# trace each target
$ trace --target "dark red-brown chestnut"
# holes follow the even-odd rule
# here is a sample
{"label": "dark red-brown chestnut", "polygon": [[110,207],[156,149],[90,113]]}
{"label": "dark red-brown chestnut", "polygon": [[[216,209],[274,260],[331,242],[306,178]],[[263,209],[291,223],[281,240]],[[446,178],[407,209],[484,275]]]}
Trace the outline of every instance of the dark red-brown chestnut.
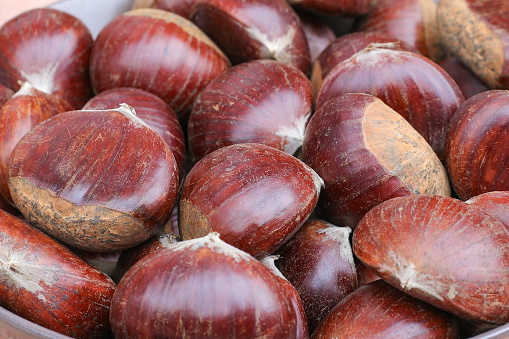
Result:
{"label": "dark red-brown chestnut", "polygon": [[320,17],[308,11],[297,8],[293,8],[299,17],[309,46],[311,61],[312,63],[319,55],[336,37],[334,30]]}
{"label": "dark red-brown chestnut", "polygon": [[8,167],[10,158],[12,151],[21,138],[37,124],[59,113],[72,110],[72,107],[65,101],[54,95],[45,93],[36,89],[30,83],[25,82],[22,86],[0,109],[0,192],[3,197],[9,204],[14,205],[8,186]]}
{"label": "dark red-brown chestnut", "polygon": [[263,338],[271,339],[295,338],[297,327],[297,316],[288,291],[268,268],[248,254],[222,241],[217,233],[213,232],[205,237],[184,241],[165,247],[147,256],[134,265],[124,276],[119,283],[112,300],[110,317],[113,333],[117,339],[158,337],[173,338]]}
{"label": "dark red-brown chestnut", "polygon": [[0,109],[14,93],[14,91],[9,88],[5,86],[0,84]]}
{"label": "dark red-brown chestnut", "polygon": [[455,198],[430,195],[410,195],[389,200],[377,206],[368,212],[359,223],[353,234],[353,249],[356,256],[367,266],[374,271],[386,282],[415,297],[466,320],[499,324],[503,324],[509,321],[509,285],[505,282],[509,281],[509,231],[501,222],[485,213],[480,209]]}
{"label": "dark red-brown chestnut", "polygon": [[310,52],[306,37],[298,16],[285,0],[246,0],[242,1],[230,0],[197,0],[192,8],[190,16],[192,21],[206,33],[225,53],[234,65],[256,59],[272,59],[295,67],[307,74],[310,69]]}
{"label": "dark red-brown chestnut", "polygon": [[160,135],[138,118],[131,107],[125,104],[116,109],[108,110],[71,111],[59,114],[40,123],[27,133],[14,148],[9,165],[9,189],[14,202],[29,222],[63,242],[75,247],[94,252],[119,251],[136,245],[150,238],[166,223],[176,202],[179,182],[177,166],[171,151]]}
{"label": "dark red-brown chestnut", "polygon": [[313,96],[310,80],[300,71],[292,67],[273,60],[255,60],[232,67],[219,76],[206,87],[198,96],[194,104],[190,115],[188,129],[188,143],[192,164],[213,151],[225,146],[241,143],[261,143],[278,149],[292,155],[301,147],[304,136],[304,130],[312,112]]}
{"label": "dark red-brown chestnut", "polygon": [[28,82],[34,87],[43,92],[54,95],[68,102],[75,109],[80,109],[85,102],[93,96],[89,73],[89,59],[94,41],[90,32],[83,22],[69,14],[52,8],[39,8],[22,13],[5,23],[0,29],[0,83],[16,91],[20,88],[22,82]]}
{"label": "dark red-brown chestnut", "polygon": [[435,61],[439,61],[445,56],[445,52],[441,42],[441,36],[437,20],[437,5],[436,0],[400,0],[396,3],[391,0],[375,0],[368,14],[358,19],[354,24],[352,30],[355,31],[367,31],[384,33],[402,41],[415,48],[423,55],[428,58]]}
{"label": "dark red-brown chestnut", "polygon": [[449,175],[453,188],[462,200],[466,200],[483,193],[491,191],[500,191],[509,190],[509,169],[507,165],[509,158],[509,92],[505,90],[488,90],[472,97],[459,107],[452,120],[450,129],[447,135],[446,162]]}
{"label": "dark red-brown chestnut", "polygon": [[312,333],[318,324],[331,310],[338,302],[358,287],[356,270],[349,238],[352,229],[348,227],[339,227],[318,219],[310,219],[299,229],[295,235],[278,249],[277,254],[281,257],[274,263],[283,276],[295,287],[301,298],[310,332]]}
{"label": "dark red-brown chestnut", "polygon": [[152,0],[153,4],[152,7],[172,12],[182,16],[186,18],[190,18],[191,9],[196,0]]}
{"label": "dark red-brown chestnut", "polygon": [[348,93],[333,98],[321,105],[316,111],[308,123],[302,149],[302,160],[312,167],[325,182],[316,210],[318,216],[336,225],[348,226],[354,228],[363,215],[373,207],[386,200],[394,197],[412,194],[427,194],[450,195],[450,186],[445,169],[437,156],[419,133],[399,114],[373,95],[359,93]]}
{"label": "dark red-brown chestnut", "polygon": [[179,171],[179,176],[182,180],[185,176],[186,156],[186,149],[184,133],[176,114],[161,98],[149,92],[136,88],[115,88],[101,92],[88,101],[82,108],[84,110],[101,110],[118,108],[121,104],[125,103],[134,108],[137,117],[143,121],[161,135],[170,148],[177,163]]}
{"label": "dark red-brown chestnut", "polygon": [[133,87],[142,89],[157,95],[170,105],[177,114],[182,125],[186,125],[189,112],[196,95],[213,79],[230,67],[229,61],[219,48],[197,27],[188,20],[174,13],[158,9],[142,8],[126,12],[114,18],[100,31],[94,43],[90,60],[90,71],[92,84],[96,93],[118,87]]}
{"label": "dark red-brown chestnut", "polygon": [[489,90],[489,87],[474,73],[468,68],[465,65],[461,60],[454,56],[450,56],[443,59],[438,62],[438,65],[444,69],[453,79],[459,87],[466,100],[473,96],[482,92]]}
{"label": "dark red-brown chestnut", "polygon": [[509,89],[509,23],[507,19],[509,12],[509,2],[502,0],[439,0],[437,7],[437,19],[443,45],[448,52],[457,57],[491,89]]}
{"label": "dark red-brown chestnut", "polygon": [[290,4],[303,9],[317,13],[327,15],[339,16],[354,17],[366,15],[370,9],[372,1],[370,0],[285,0]]}
{"label": "dark red-brown chestnut", "polygon": [[445,140],[452,116],[460,105],[464,102],[464,98],[458,86],[450,76],[439,66],[422,55],[394,48],[386,44],[372,44],[333,68],[323,82],[316,100],[316,107],[320,107],[324,102],[333,97],[345,93],[367,93],[378,97],[407,120],[424,138],[431,146],[441,160],[445,161]]}
{"label": "dark red-brown chestnut", "polygon": [[459,329],[457,320],[449,314],[402,292],[381,280],[378,280],[360,287],[338,303],[321,323],[313,334],[311,339],[321,339],[336,338],[340,339],[361,338],[445,338],[454,339],[459,338]]}
{"label": "dark red-brown chestnut", "polygon": [[183,240],[204,236],[213,231],[219,232],[224,241],[258,258],[262,258],[272,253],[298,230],[310,215],[316,204],[323,181],[311,168],[295,157],[269,146],[253,143],[227,146],[210,153],[195,164],[186,177],[181,189],[179,208],[179,225],[180,235]]}
{"label": "dark red-brown chestnut", "polygon": [[60,243],[21,220],[3,211],[0,211],[0,305],[37,324],[74,338],[105,338],[110,331],[109,320],[110,303],[115,289],[115,284],[108,276],[94,268]]}
{"label": "dark red-brown chestnut", "polygon": [[467,203],[478,207],[484,212],[490,215],[500,221],[509,229],[509,191],[491,191],[489,192],[483,193],[473,197],[465,201]]}

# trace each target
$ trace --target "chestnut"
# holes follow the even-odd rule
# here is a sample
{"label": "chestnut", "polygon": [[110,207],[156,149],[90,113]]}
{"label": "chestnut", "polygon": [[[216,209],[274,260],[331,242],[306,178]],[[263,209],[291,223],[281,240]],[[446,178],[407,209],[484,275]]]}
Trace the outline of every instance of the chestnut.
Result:
{"label": "chestnut", "polygon": [[412,296],[469,321],[503,324],[509,321],[509,268],[509,231],[501,222],[485,213],[480,209],[455,198],[432,195],[410,195],[385,201],[366,213],[353,232],[353,252],[367,266],[374,271],[385,281]]}
{"label": "chestnut", "polygon": [[473,197],[465,201],[467,203],[480,208],[484,212],[490,215],[500,221],[509,229],[509,191],[491,191],[489,192],[483,193]]}
{"label": "chestnut", "polygon": [[14,93],[14,91],[7,87],[0,84],[0,109]]}
{"label": "chestnut", "polygon": [[359,288],[340,301],[321,323],[312,335],[311,339],[345,338],[343,339],[357,338],[459,338],[459,329],[457,320],[449,314],[404,293],[381,280],[377,280]]}
{"label": "chestnut", "polygon": [[465,99],[468,99],[475,95],[490,89],[486,84],[459,59],[453,56],[448,57],[438,62],[438,65],[444,69],[453,79],[458,85]]}
{"label": "chestnut", "polygon": [[255,60],[232,67],[216,78],[198,95],[191,112],[188,125],[188,146],[191,157],[191,162],[194,163],[213,151],[226,146],[241,143],[259,143],[268,145],[293,155],[301,147],[304,136],[304,130],[312,112],[313,96],[310,80],[300,71],[292,67],[273,60]]}
{"label": "chestnut", "polygon": [[462,200],[466,200],[483,193],[491,191],[500,191],[509,190],[509,172],[506,165],[509,158],[509,92],[505,90],[490,90],[478,94],[472,97],[459,107],[452,119],[450,129],[447,135],[446,164],[453,188]]}
{"label": "chestnut", "polygon": [[316,107],[320,107],[323,103],[334,96],[346,93],[367,93],[378,97],[407,120],[424,138],[431,146],[441,160],[445,161],[445,140],[452,116],[463,102],[464,98],[458,86],[450,76],[438,65],[421,55],[407,51],[402,50],[387,44],[372,44],[334,67],[325,78],[317,95]]}
{"label": "chestnut", "polygon": [[313,12],[326,15],[340,16],[353,17],[362,16],[368,14],[372,1],[370,0],[287,0],[288,3],[297,7]]}
{"label": "chestnut", "polygon": [[295,287],[301,298],[306,314],[309,330],[312,334],[318,324],[331,310],[339,301],[355,290],[358,286],[356,269],[352,250],[349,238],[352,230],[348,227],[339,227],[318,219],[310,219],[276,252],[280,258],[274,263],[283,276]]}
{"label": "chestnut", "polygon": [[230,67],[230,62],[220,49],[197,27],[188,20],[174,13],[158,9],[143,8],[131,10],[117,16],[100,31],[94,43],[90,59],[91,82],[96,93],[119,87],[132,87],[142,89],[160,97],[175,111],[182,125],[186,125],[191,106],[196,96],[213,79]]}
{"label": "chestnut", "polygon": [[110,304],[116,285],[107,275],[94,268],[63,245],[25,222],[3,211],[0,211],[0,305],[28,320],[59,333],[76,338],[103,338],[110,332],[109,319]]}
{"label": "chestnut", "polygon": [[319,16],[308,11],[297,8],[293,8],[299,17],[309,46],[311,61],[312,64],[320,54],[336,37],[334,30]]}
{"label": "chestnut", "polygon": [[316,205],[323,181],[308,165],[290,155],[267,145],[252,143],[246,143],[223,147],[209,154],[196,163],[187,175],[181,188],[179,207],[179,228],[181,239],[186,240],[203,236],[214,230],[219,233],[224,241],[258,258],[262,258],[271,254],[297,231],[310,215]]}
{"label": "chestnut", "polygon": [[115,252],[137,245],[154,235],[168,220],[176,201],[179,181],[176,163],[171,151],[160,135],[138,118],[131,107],[125,104],[116,109],[108,110],[70,111],[58,114],[40,123],[28,132],[18,143],[12,152],[9,167],[9,187],[11,195],[17,207],[30,223],[70,246],[93,252]]}
{"label": "chestnut", "polygon": [[153,3],[152,7],[168,11],[173,12],[186,18],[189,18],[190,16],[191,9],[196,0],[152,0]]}
{"label": "chestnut", "polygon": [[143,258],[128,270],[117,286],[112,300],[110,317],[114,338],[145,338],[150,337],[183,338],[296,338],[297,315],[288,290],[268,268],[248,254],[222,241],[217,233],[213,232],[203,237],[179,242],[161,249]]}
{"label": "chestnut", "polygon": [[183,179],[186,171],[186,150],[184,133],[176,114],[161,98],[149,92],[136,88],[114,88],[112,89],[103,91],[92,98],[83,106],[82,110],[95,110],[114,109],[125,103],[134,108],[137,117],[139,118],[156,131],[163,138],[170,148],[178,166],[179,172],[179,178]]}
{"label": "chestnut", "polygon": [[284,0],[196,0],[191,10],[190,17],[193,22],[214,41],[225,53],[233,64],[237,64],[257,59],[272,59],[295,67],[307,74],[310,69],[310,51],[302,25],[298,16],[289,4]]}
{"label": "chestnut", "polygon": [[399,114],[388,106],[381,100],[369,94],[355,93],[348,93],[333,98],[319,106],[308,123],[302,149],[302,160],[313,168],[324,181],[325,186],[321,193],[316,211],[318,216],[334,224],[354,228],[364,214],[379,203],[392,198],[412,194],[427,194],[450,195],[450,186],[445,169],[435,153],[420,134]]}
{"label": "chestnut", "polygon": [[92,35],[84,23],[74,16],[59,10],[48,8],[39,8],[24,12],[5,23],[0,29],[0,83],[16,91],[20,89],[20,83],[28,82],[34,87],[43,92],[54,95],[68,102],[75,109],[80,109],[85,102],[93,96],[89,73],[89,59],[93,44]]}

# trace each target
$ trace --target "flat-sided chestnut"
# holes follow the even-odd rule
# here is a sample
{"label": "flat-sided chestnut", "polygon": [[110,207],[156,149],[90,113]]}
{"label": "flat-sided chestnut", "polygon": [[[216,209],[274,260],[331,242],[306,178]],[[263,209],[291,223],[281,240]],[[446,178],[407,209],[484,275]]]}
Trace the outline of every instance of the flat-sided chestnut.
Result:
{"label": "flat-sided chestnut", "polygon": [[372,44],[350,58],[340,63],[332,69],[324,80],[316,98],[316,107],[320,107],[327,100],[335,96],[346,93],[367,93],[378,97],[407,120],[424,138],[431,146],[441,160],[445,161],[445,140],[452,116],[460,105],[464,102],[464,98],[458,86],[450,76],[439,66],[422,55],[390,47],[386,44]]}
{"label": "flat-sided chestnut", "polygon": [[292,67],[273,60],[255,60],[232,67],[213,81],[198,95],[190,115],[188,129],[188,142],[191,159],[193,163],[215,150],[225,146],[241,143],[261,143],[278,149],[292,155],[301,147],[304,136],[304,131],[312,111],[313,94],[310,81],[302,72]]}
{"label": "flat-sided chestnut", "polygon": [[0,305],[37,324],[74,338],[105,338],[110,331],[109,320],[110,303],[115,289],[115,284],[107,275],[94,268],[60,243],[21,220],[3,211],[0,211]]}
{"label": "flat-sided chestnut", "polygon": [[272,59],[295,67],[307,74],[310,69],[310,52],[306,37],[298,16],[285,0],[196,0],[190,13],[191,20],[216,42],[229,58],[234,65],[256,59]]}
{"label": "flat-sided chestnut", "polygon": [[509,169],[506,164],[509,159],[509,92],[505,90],[489,90],[472,97],[459,107],[451,122],[451,126],[447,136],[446,164],[453,188],[461,199],[466,200],[483,193],[491,191],[500,191],[509,190]]}
{"label": "flat-sided chestnut", "polygon": [[321,323],[311,337],[313,339],[339,338],[343,339],[358,338],[447,338],[454,339],[459,338],[458,323],[454,317],[426,303],[412,297],[402,292],[381,280],[360,287],[338,303]]}
{"label": "flat-sided chestnut", "polygon": [[445,55],[444,49],[441,43],[441,36],[437,20],[437,7],[436,0],[398,0],[397,3],[391,0],[378,0],[374,1],[368,14],[360,18],[354,24],[353,31],[363,31],[380,32],[394,37],[416,48],[422,55],[435,61],[441,60]]}
{"label": "flat-sided chestnut", "polygon": [[351,233],[351,229],[347,227],[339,227],[317,219],[313,219],[306,222],[289,241],[284,244],[277,252],[279,258],[275,263],[284,277],[290,281],[300,295],[305,311],[310,333],[312,333],[318,324],[331,310],[338,302],[357,288],[357,277],[353,254],[350,243],[349,237]]}
{"label": "flat-sided chestnut", "polygon": [[97,252],[117,251],[134,246],[150,238],[166,223],[176,202],[179,182],[176,162],[170,149],[159,134],[135,116],[133,109],[126,104],[116,109],[108,110],[70,111],[56,115],[38,124],[21,139],[13,150],[9,166],[9,187],[11,195],[16,205],[29,222],[65,243],[85,250]]}
{"label": "flat-sided chestnut", "polygon": [[509,14],[509,2],[498,0],[439,0],[437,7],[437,16],[438,26],[441,33],[441,40],[446,50],[457,57],[485,83],[491,89],[509,89],[509,70],[507,66],[509,57],[509,23],[506,19]]}
{"label": "flat-sided chestnut", "polygon": [[348,93],[333,98],[321,105],[316,111],[308,123],[302,149],[302,159],[315,170],[325,183],[317,207],[318,216],[338,225],[354,228],[364,213],[383,201],[394,197],[412,194],[427,194],[450,195],[450,185],[444,167],[435,153],[418,132],[399,114],[373,95],[358,93]]}
{"label": "flat-sided chestnut", "polygon": [[289,293],[278,277],[260,262],[244,252],[222,241],[216,232],[204,237],[181,242],[165,247],[147,256],[134,265],[124,276],[119,283],[112,300],[110,317],[113,333],[117,339],[138,337],[193,338],[266,338],[271,339],[296,338],[297,324],[297,315]]}
{"label": "flat-sided chestnut", "polygon": [[186,150],[184,133],[176,114],[162,99],[155,95],[146,91],[135,88],[113,88],[115,89],[106,90],[98,94],[91,99],[83,106],[82,110],[100,110],[117,108],[124,103],[134,108],[137,117],[143,121],[161,135],[170,148],[178,166],[179,172],[179,176],[182,180],[185,176],[186,156]]}
{"label": "flat-sided chestnut", "polygon": [[480,209],[450,197],[427,195],[413,195],[391,199],[377,206],[368,212],[359,223],[353,234],[353,249],[356,256],[367,266],[374,271],[385,281],[411,295],[459,317],[470,321],[503,324],[509,322],[509,235],[509,231],[501,222],[485,213]]}
{"label": "flat-sided chestnut", "polygon": [[248,143],[223,147],[207,155],[194,165],[186,177],[181,189],[179,208],[179,231],[183,240],[204,236],[213,231],[219,232],[224,241],[258,258],[262,258],[272,253],[298,230],[310,215],[316,204],[323,181],[311,168],[295,157],[269,146],[253,143]]}
{"label": "flat-sided chestnut", "polygon": [[34,87],[43,92],[54,95],[65,100],[75,109],[80,109],[85,102],[93,96],[89,73],[89,59],[93,44],[93,39],[87,27],[77,18],[67,13],[58,10],[47,8],[40,8],[25,12],[8,21],[0,29],[0,83],[16,91],[20,88],[20,83],[28,82]]}
{"label": "flat-sided chestnut", "polygon": [[0,108],[0,192],[3,197],[9,204],[14,205],[8,186],[8,167],[10,158],[12,151],[21,138],[29,131],[39,123],[59,113],[72,110],[72,108],[67,102],[54,95],[42,92],[33,87],[30,83],[25,82],[21,88]]}
{"label": "flat-sided chestnut", "polygon": [[170,105],[177,114],[181,123],[185,125],[193,102],[196,96],[207,84],[230,66],[229,61],[219,48],[197,27],[188,20],[174,13],[157,9],[143,8],[129,11],[116,17],[100,31],[94,43],[90,60],[90,71],[92,84],[96,93],[118,87],[133,87],[142,89],[157,95]]}

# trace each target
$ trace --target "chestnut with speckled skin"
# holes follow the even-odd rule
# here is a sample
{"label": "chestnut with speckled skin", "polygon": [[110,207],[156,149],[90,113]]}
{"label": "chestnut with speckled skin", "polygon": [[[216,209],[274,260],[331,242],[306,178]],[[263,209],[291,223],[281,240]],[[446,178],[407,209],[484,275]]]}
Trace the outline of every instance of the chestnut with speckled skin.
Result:
{"label": "chestnut with speckled skin", "polygon": [[143,8],[129,11],[118,16],[102,29],[98,35],[93,47],[90,62],[90,71],[92,84],[96,93],[118,87],[130,87],[139,88],[159,96],[176,112],[182,125],[186,125],[193,101],[199,92],[205,88],[207,84],[231,66],[229,60],[203,32],[188,20],[174,13],[158,9]]}
{"label": "chestnut with speckled skin", "polygon": [[224,241],[258,258],[262,258],[272,253],[295,233],[311,214],[316,204],[323,182],[311,168],[296,158],[272,147],[261,144],[248,143],[227,146],[210,153],[193,166],[182,185],[179,206],[179,227],[181,238],[185,240],[203,236],[212,231],[219,232]]}
{"label": "chestnut with speckled skin", "polygon": [[115,289],[115,284],[107,275],[94,268],[60,243],[23,221],[3,211],[0,211],[0,277],[0,305],[33,322],[57,332],[76,338],[105,338],[110,331],[109,320],[110,303]]}
{"label": "chestnut with speckled skin", "polygon": [[489,90],[481,93],[469,99],[458,109],[451,122],[451,127],[447,135],[447,169],[454,189],[462,200],[466,200],[483,193],[491,191],[500,191],[509,190],[509,170],[507,166],[509,155],[509,92],[505,90]]}
{"label": "chestnut with speckled skin", "polygon": [[29,222],[67,244],[85,250],[99,252],[110,252],[122,250],[136,245],[148,239],[161,229],[169,218],[176,203],[179,181],[176,162],[169,147],[158,133],[149,127],[131,112],[131,107],[125,105],[115,110],[72,111],[59,114],[40,123],[25,135],[13,150],[9,166],[9,187],[14,202]]}
{"label": "chestnut with speckled skin", "polygon": [[458,322],[449,314],[402,292],[383,281],[378,280],[359,288],[341,301],[322,322],[313,334],[311,339],[321,339],[336,338],[340,339],[359,338],[435,338],[454,339],[459,338],[459,331]]}
{"label": "chestnut with speckled skin", "polygon": [[353,234],[353,249],[356,256],[367,266],[374,271],[385,281],[411,295],[459,317],[470,321],[503,324],[509,321],[509,268],[509,231],[501,222],[478,209],[458,199],[433,195],[412,195],[388,200],[369,211],[359,223]]}
{"label": "chestnut with speckled skin", "polygon": [[46,93],[52,94],[68,102],[75,109],[80,109],[86,101],[93,96],[89,73],[89,59],[93,44],[93,39],[87,27],[76,17],[58,10],[47,8],[41,8],[25,12],[17,16],[6,23],[0,28],[0,83],[16,91],[20,88],[22,82],[28,81],[36,88]]}
{"label": "chestnut with speckled skin", "polygon": [[312,88],[309,79],[300,71],[292,67],[273,60],[254,60],[233,67],[218,77],[199,94],[195,102],[189,119],[188,132],[188,143],[192,162],[194,163],[213,151],[228,145],[251,142],[264,144],[278,149],[293,155],[302,145],[306,125],[312,112]]}
{"label": "chestnut with speckled skin", "polygon": [[292,65],[307,74],[310,69],[310,52],[306,37],[298,16],[285,0],[196,0],[190,15],[192,21],[214,40],[230,59],[233,64],[237,64],[257,59],[273,59],[286,64]]}
{"label": "chestnut with speckled skin", "polygon": [[452,116],[463,102],[464,98],[458,86],[450,76],[436,64],[423,56],[409,51],[401,50],[382,44],[379,49],[378,45],[370,45],[350,58],[340,63],[332,69],[323,82],[317,95],[316,104],[317,108],[330,98],[345,93],[367,93],[378,97],[407,120],[424,138],[431,146],[441,160],[445,161],[445,140]]}

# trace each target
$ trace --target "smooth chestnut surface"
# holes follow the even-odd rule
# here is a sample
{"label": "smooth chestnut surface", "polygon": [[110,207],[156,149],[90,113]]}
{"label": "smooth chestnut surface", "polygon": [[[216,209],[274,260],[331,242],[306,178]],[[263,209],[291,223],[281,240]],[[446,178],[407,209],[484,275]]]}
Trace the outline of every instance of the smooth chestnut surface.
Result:
{"label": "smooth chestnut surface", "polygon": [[383,280],[413,296],[460,317],[471,321],[503,324],[509,321],[509,270],[509,230],[499,221],[475,207],[455,198],[429,195],[412,195],[388,200],[369,211],[359,223],[353,234],[353,249],[356,256],[367,266],[378,274]]}
{"label": "smooth chestnut surface", "polygon": [[341,301],[337,305],[321,323],[313,334],[311,339],[344,338],[425,338],[459,338],[458,323],[452,316],[430,305],[412,297],[402,292],[381,280],[360,287]]}
{"label": "smooth chestnut surface", "polygon": [[509,190],[509,171],[506,165],[509,157],[509,92],[505,90],[489,90],[481,93],[467,100],[457,111],[452,120],[450,129],[447,136],[447,168],[454,190],[463,201],[483,193],[491,191],[500,191]]}
{"label": "smooth chestnut surface", "polygon": [[153,7],[156,8],[168,11],[173,12],[186,18],[189,18],[190,16],[191,9],[196,0],[153,0]]}
{"label": "smooth chestnut surface", "polygon": [[176,114],[161,98],[149,92],[135,88],[115,88],[99,93],[91,99],[83,106],[82,110],[95,110],[114,109],[125,103],[134,108],[137,117],[143,121],[157,132],[169,146],[177,163],[179,170],[179,176],[182,180],[185,174],[186,158],[186,150],[184,133]]}
{"label": "smooth chestnut surface", "polygon": [[301,147],[304,136],[304,130],[312,112],[313,96],[311,84],[308,78],[300,71],[292,67],[273,60],[255,60],[232,67],[217,78],[198,95],[190,115],[188,129],[188,144],[193,164],[213,151],[225,146],[241,143],[261,143],[278,149],[292,155]]}
{"label": "smooth chestnut surface", "polygon": [[438,65],[444,69],[454,80],[458,85],[465,99],[468,99],[475,95],[490,89],[486,84],[459,59],[453,56],[450,56],[438,62]]}
{"label": "smooth chestnut surface", "polygon": [[247,0],[243,1],[229,0],[196,0],[190,14],[191,20],[207,34],[225,53],[234,65],[256,59],[272,59],[295,67],[307,74],[310,69],[310,52],[306,37],[298,16],[285,0]]}
{"label": "smooth chestnut surface", "polygon": [[26,83],[0,108],[0,192],[5,200],[12,205],[14,205],[8,186],[8,167],[10,158],[12,151],[21,138],[29,131],[39,123],[55,115],[63,112],[72,110],[72,107],[65,101],[56,96],[42,92],[33,87],[30,83]]}
{"label": "smooth chestnut surface", "polygon": [[134,246],[148,239],[164,226],[169,217],[176,202],[179,181],[176,163],[170,149],[159,135],[134,115],[131,107],[124,105],[116,110],[72,111],[59,114],[44,121],[25,134],[13,150],[9,166],[9,188],[14,202],[29,222],[65,243],[84,250],[101,252],[116,251]]}
{"label": "smooth chestnut surface", "polygon": [[484,212],[490,215],[500,221],[509,229],[509,191],[491,191],[489,192],[483,193],[473,197],[465,201],[467,203],[478,207]]}
{"label": "smooth chestnut surface", "polygon": [[287,0],[287,2],[298,7],[320,14],[351,17],[360,16],[367,14],[371,5],[371,0]]}
{"label": "smooth chestnut surface", "polygon": [[447,51],[458,58],[492,89],[509,89],[509,44],[509,23],[507,19],[509,12],[509,2],[502,0],[439,0],[437,8],[437,19],[443,44]]}
{"label": "smooth chestnut surface", "polygon": [[76,338],[104,338],[109,332],[109,316],[110,304],[115,288],[113,281],[105,274],[95,269],[60,243],[23,221],[1,210],[0,212],[0,305],[33,322],[57,332]]}
{"label": "smooth chestnut surface", "polygon": [[149,8],[142,8],[129,11],[118,16],[102,29],[95,40],[90,61],[90,71],[92,84],[96,93],[118,87],[134,87],[153,93],[168,103],[177,114],[181,123],[185,126],[193,102],[197,94],[213,79],[230,67],[229,61],[219,48],[197,27],[188,20],[174,13],[162,10]]}
{"label": "smooth chestnut surface", "polygon": [[356,271],[352,249],[349,240],[351,229],[347,227],[339,227],[318,219],[310,219],[301,227],[293,237],[284,244],[277,252],[279,259],[274,263],[284,277],[290,281],[300,295],[306,314],[310,333],[312,333],[318,324],[338,302],[358,287]]}
{"label": "smooth chestnut surface", "polygon": [[76,17],[58,10],[47,8],[41,8],[25,12],[17,16],[6,23],[0,28],[0,83],[16,91],[20,88],[20,82],[28,82],[34,87],[43,92],[55,95],[65,100],[75,109],[80,109],[85,102],[93,96],[89,73],[89,59],[93,44],[93,39],[87,27]]}
{"label": "smooth chestnut surface", "polygon": [[444,56],[444,49],[441,43],[441,36],[437,21],[437,7],[436,0],[400,0],[396,3],[391,0],[374,0],[369,13],[358,20],[354,25],[353,31],[367,31],[384,33],[394,37],[416,48],[422,55],[435,61],[441,60]]}
{"label": "smooth chestnut surface", "polygon": [[249,143],[223,147],[209,154],[196,163],[186,177],[181,189],[179,208],[179,231],[183,240],[204,236],[213,231],[219,232],[224,241],[258,258],[262,258],[272,253],[295,233],[311,214],[317,202],[323,182],[319,176],[308,166],[296,158],[272,147],[261,144]]}
{"label": "smooth chestnut surface", "polygon": [[310,52],[311,62],[313,62],[319,55],[336,37],[335,33],[331,27],[320,17],[308,11],[296,8],[294,8],[300,20],[307,40]]}
{"label": "smooth chestnut surface", "polygon": [[248,254],[222,241],[216,232],[204,237],[181,242],[164,248],[146,257],[133,266],[120,281],[113,297],[110,316],[113,332],[116,338],[141,338],[154,337],[179,338],[296,338],[297,316],[288,291],[268,268]]}
{"label": "smooth chestnut surface", "polygon": [[312,167],[325,182],[316,210],[319,216],[336,225],[354,227],[364,214],[379,203],[392,198],[412,194],[427,194],[450,195],[450,186],[445,169],[436,154],[417,131],[399,114],[373,95],[359,93],[348,93],[334,98],[321,105],[315,112],[308,124],[302,149],[302,160]]}
{"label": "smooth chestnut surface", "polygon": [[316,107],[320,107],[323,103],[334,96],[346,93],[367,93],[378,97],[407,120],[424,138],[431,146],[441,160],[445,161],[445,140],[452,116],[463,102],[464,98],[458,86],[450,76],[438,65],[421,55],[407,51],[392,49],[387,45],[382,44],[381,49],[377,44],[369,46],[333,68],[323,82],[316,100]]}

